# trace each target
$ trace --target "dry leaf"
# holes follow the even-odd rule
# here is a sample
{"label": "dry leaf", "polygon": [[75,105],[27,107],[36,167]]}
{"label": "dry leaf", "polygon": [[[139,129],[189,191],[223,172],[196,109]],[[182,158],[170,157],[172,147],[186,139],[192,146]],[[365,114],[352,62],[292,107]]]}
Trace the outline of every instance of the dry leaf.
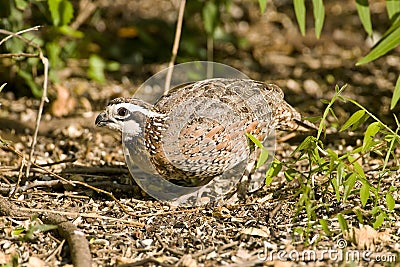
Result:
{"label": "dry leaf", "polygon": [[257,228],[253,227],[243,229],[240,233],[243,234],[245,234],[253,236],[268,237],[270,236],[269,230],[265,227],[263,227],[264,229]]}
{"label": "dry leaf", "polygon": [[375,251],[376,246],[377,244],[389,242],[391,240],[390,236],[386,231],[384,232],[379,232],[370,226],[368,225],[363,225],[359,228],[352,228],[350,232],[346,235],[345,234],[345,238],[352,242],[356,244],[358,249],[362,250],[363,249],[372,250],[370,251]]}
{"label": "dry leaf", "polygon": [[60,117],[68,114],[74,111],[76,105],[76,101],[72,96],[71,98],[69,90],[65,87],[59,84],[55,84],[55,88],[57,92],[57,96],[56,100],[52,102],[50,109],[50,113],[56,117]]}

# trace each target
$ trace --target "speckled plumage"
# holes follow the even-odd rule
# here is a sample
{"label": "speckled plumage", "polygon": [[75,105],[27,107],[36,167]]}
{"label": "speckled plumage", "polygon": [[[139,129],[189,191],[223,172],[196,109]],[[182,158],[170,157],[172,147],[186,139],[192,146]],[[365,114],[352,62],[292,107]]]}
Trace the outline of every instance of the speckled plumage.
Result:
{"label": "speckled plumage", "polygon": [[[189,186],[197,186],[205,184],[214,177],[233,167],[246,158],[250,152],[246,132],[256,136],[261,142],[274,128],[295,130],[301,118],[300,114],[284,101],[282,91],[278,86],[250,80],[234,79],[211,79],[180,86],[170,91],[168,95],[164,96],[153,106],[133,98],[118,98],[111,101],[105,112],[101,113],[95,122],[99,126],[107,126],[124,132],[123,124],[127,121],[113,119],[124,113],[120,106],[126,106],[139,114],[128,119],[138,121],[131,126],[136,129],[132,133],[143,133],[142,137],[146,155],[156,171],[165,178],[177,184]],[[123,105],[127,103],[132,105]]]}

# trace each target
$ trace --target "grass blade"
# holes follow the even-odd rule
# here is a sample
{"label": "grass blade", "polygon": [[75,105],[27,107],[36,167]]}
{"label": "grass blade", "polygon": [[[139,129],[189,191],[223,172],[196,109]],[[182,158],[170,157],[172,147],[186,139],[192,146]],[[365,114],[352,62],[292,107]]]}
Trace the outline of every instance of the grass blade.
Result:
{"label": "grass blade", "polygon": [[389,19],[392,20],[395,14],[400,12],[400,1],[398,0],[386,0],[386,7]]}
{"label": "grass blade", "polygon": [[259,1],[260,12],[263,13],[265,12],[267,4],[267,0],[259,0],[258,3]]}
{"label": "grass blade", "polygon": [[397,103],[400,99],[400,74],[399,76],[396,83],[393,94],[391,102],[391,106],[390,108],[391,110],[395,108],[394,107],[398,104]]}
{"label": "grass blade", "polygon": [[302,35],[303,35],[304,37],[305,33],[306,15],[305,2],[304,0],[295,0],[293,1],[294,5],[295,13],[298,24]]}
{"label": "grass blade", "polygon": [[363,26],[365,30],[368,34],[370,36],[372,36],[372,26],[370,12],[369,7],[368,0],[356,0],[356,5],[358,14]]}
{"label": "grass blade", "polygon": [[312,1],[313,7],[314,18],[315,34],[318,39],[320,38],[320,37],[324,22],[325,16],[325,10],[324,5],[322,0],[314,0]]}
{"label": "grass blade", "polygon": [[400,44],[400,27],[398,27],[398,28],[394,30],[388,35],[383,37],[373,49],[364,57],[359,61],[356,64],[357,66],[360,65],[370,62],[382,56]]}
{"label": "grass blade", "polygon": [[341,128],[340,131],[341,132],[345,130],[356,123],[364,116],[365,112],[364,110],[359,110],[353,114],[352,115],[344,124]]}

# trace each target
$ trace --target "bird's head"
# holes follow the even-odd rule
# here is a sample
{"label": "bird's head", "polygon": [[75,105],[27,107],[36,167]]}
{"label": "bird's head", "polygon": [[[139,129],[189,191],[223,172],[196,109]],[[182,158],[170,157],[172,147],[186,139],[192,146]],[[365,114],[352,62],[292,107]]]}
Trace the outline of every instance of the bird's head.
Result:
{"label": "bird's head", "polygon": [[154,112],[151,111],[151,105],[143,101],[137,99],[131,98],[117,98],[109,102],[104,111],[100,113],[97,117],[95,121],[95,125],[100,127],[104,126],[114,130],[127,133],[131,135],[138,135],[144,131],[144,125],[147,117],[152,116]]}

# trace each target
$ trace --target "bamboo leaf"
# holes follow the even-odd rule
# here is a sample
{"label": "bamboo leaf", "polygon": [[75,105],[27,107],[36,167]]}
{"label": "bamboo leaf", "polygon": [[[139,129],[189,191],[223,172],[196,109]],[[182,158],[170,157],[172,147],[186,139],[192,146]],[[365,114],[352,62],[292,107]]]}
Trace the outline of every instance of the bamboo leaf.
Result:
{"label": "bamboo leaf", "polygon": [[343,202],[346,202],[347,199],[351,192],[351,191],[353,188],[357,179],[357,178],[356,174],[352,173],[346,181],[345,184],[344,191]]}
{"label": "bamboo leaf", "polygon": [[281,170],[282,168],[282,163],[280,161],[276,160],[274,160],[271,165],[271,166],[266,173],[266,184],[267,186],[271,184],[273,177],[276,177]]}
{"label": "bamboo leaf", "polygon": [[370,12],[369,7],[368,0],[356,0],[356,5],[358,14],[363,26],[365,30],[368,34],[370,36],[372,36],[372,26]]}
{"label": "bamboo leaf", "polygon": [[360,199],[363,206],[365,206],[369,198],[370,194],[369,188],[370,188],[368,184],[368,183],[365,182],[360,189]]}
{"label": "bamboo leaf", "polygon": [[364,57],[359,61],[356,64],[357,66],[360,65],[370,62],[382,56],[400,44],[400,27],[398,27],[389,34],[386,36],[382,37],[382,38],[372,50]]}
{"label": "bamboo leaf", "polygon": [[305,34],[306,15],[305,1],[306,0],[295,0],[293,1],[294,5],[295,13],[298,24],[302,35],[304,36]]}
{"label": "bamboo leaf", "polygon": [[259,1],[259,5],[261,13],[264,13],[266,9],[267,4],[267,0],[259,0],[258,3]]}
{"label": "bamboo leaf", "polygon": [[400,13],[400,1],[398,0],[386,0],[386,7],[389,18],[391,21],[393,18],[395,14],[396,16],[396,13]]}
{"label": "bamboo leaf", "polygon": [[386,204],[389,211],[393,211],[395,207],[395,201],[392,194],[388,192],[387,194],[386,192]]}
{"label": "bamboo leaf", "polygon": [[340,213],[337,215],[338,219],[339,225],[342,231],[343,232],[348,231],[348,225],[345,219],[341,213]]}
{"label": "bamboo leaf", "polygon": [[357,122],[364,116],[365,112],[364,110],[359,110],[352,114],[352,115],[344,124],[341,128],[340,131],[341,132],[345,130],[356,123]]}
{"label": "bamboo leaf", "polygon": [[387,215],[383,212],[381,212],[376,218],[375,222],[373,223],[373,227],[376,229],[380,227],[383,223],[386,216]]}
{"label": "bamboo leaf", "polygon": [[332,233],[329,229],[327,221],[324,219],[319,219],[319,222],[322,228],[327,235],[330,236],[332,235]]}
{"label": "bamboo leaf", "polygon": [[[400,99],[400,74],[399,76],[396,83],[393,94],[391,102],[391,106],[390,108],[391,110],[394,109],[394,108],[397,104]],[[400,1],[399,2],[400,4]]]}
{"label": "bamboo leaf", "polygon": [[323,0],[314,0],[312,1],[313,7],[314,19],[315,33],[317,38],[319,39],[320,37],[324,22],[325,16],[325,10],[323,2]]}
{"label": "bamboo leaf", "polygon": [[372,122],[368,127],[365,133],[363,141],[362,151],[364,151],[364,152],[368,150],[373,146],[375,145],[375,142],[373,140],[375,135],[379,132],[380,128],[380,123],[378,122]]}

